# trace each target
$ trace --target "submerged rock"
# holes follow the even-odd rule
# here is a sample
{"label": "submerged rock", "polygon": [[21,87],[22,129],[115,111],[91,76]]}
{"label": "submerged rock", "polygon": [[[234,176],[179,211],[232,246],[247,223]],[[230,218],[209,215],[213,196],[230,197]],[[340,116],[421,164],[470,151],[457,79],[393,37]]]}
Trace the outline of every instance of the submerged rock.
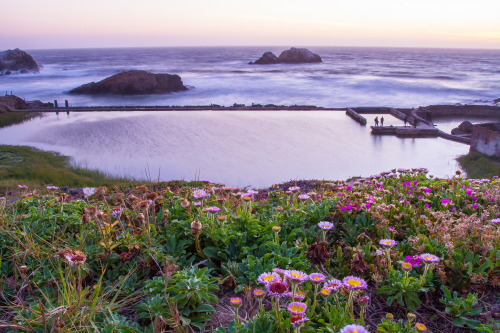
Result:
{"label": "submerged rock", "polygon": [[320,56],[312,52],[305,48],[295,48],[293,47],[289,50],[283,51],[278,58],[279,62],[286,63],[306,63],[323,62]]}
{"label": "submerged rock", "polygon": [[149,72],[137,70],[133,70],[124,72],[108,77],[101,81],[88,83],[71,90],[69,93],[76,94],[107,94],[130,95],[161,94],[171,92],[189,90],[184,85],[179,75],[171,74],[154,74]]}
{"label": "submerged rock", "polygon": [[254,62],[250,62],[249,64],[265,64],[288,63],[309,63],[322,62],[321,57],[305,48],[297,48],[293,47],[290,49],[282,52],[278,58],[271,52],[265,52],[258,60]]}
{"label": "submerged rock", "polygon": [[278,57],[271,52],[267,51],[269,52],[265,52],[259,59],[254,62],[250,62],[249,64],[274,64],[279,63]]}
{"label": "submerged rock", "polygon": [[41,70],[38,65],[35,61],[32,56],[25,52],[19,49],[14,49],[0,52],[0,75],[4,74],[9,75],[13,74],[13,72],[17,72],[21,74],[32,73],[37,73]]}

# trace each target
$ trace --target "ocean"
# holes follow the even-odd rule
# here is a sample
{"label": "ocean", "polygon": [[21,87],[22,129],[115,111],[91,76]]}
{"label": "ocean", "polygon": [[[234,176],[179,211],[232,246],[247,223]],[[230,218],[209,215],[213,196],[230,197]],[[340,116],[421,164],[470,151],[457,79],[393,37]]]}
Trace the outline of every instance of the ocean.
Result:
{"label": "ocean", "polygon": [[[323,63],[302,64],[251,65],[247,63],[256,60],[267,50],[277,54],[290,47],[169,47],[162,48],[71,49],[49,50],[27,50],[42,68],[39,74],[0,76],[0,94],[12,93],[28,100],[38,99],[47,102],[68,100],[71,106],[122,105],[204,105],[217,104],[227,106],[238,104],[314,105],[325,107],[387,106],[402,107],[417,107],[423,105],[489,102],[500,97],[500,50],[469,50],[445,49],[333,47],[308,47],[311,51],[320,55]],[[66,94],[69,90],[85,83],[98,81],[116,73],[133,69],[180,75],[189,91],[160,95],[118,97],[106,96],[81,96]]]}

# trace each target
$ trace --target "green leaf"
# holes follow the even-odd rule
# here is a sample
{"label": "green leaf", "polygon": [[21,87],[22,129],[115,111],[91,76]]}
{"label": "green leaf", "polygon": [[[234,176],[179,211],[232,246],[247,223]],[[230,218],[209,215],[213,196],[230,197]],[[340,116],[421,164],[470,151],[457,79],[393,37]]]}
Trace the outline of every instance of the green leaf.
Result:
{"label": "green leaf", "polygon": [[203,304],[201,305],[200,305],[193,310],[191,311],[194,312],[208,312],[212,313],[216,311],[215,310],[212,305],[207,304]]}

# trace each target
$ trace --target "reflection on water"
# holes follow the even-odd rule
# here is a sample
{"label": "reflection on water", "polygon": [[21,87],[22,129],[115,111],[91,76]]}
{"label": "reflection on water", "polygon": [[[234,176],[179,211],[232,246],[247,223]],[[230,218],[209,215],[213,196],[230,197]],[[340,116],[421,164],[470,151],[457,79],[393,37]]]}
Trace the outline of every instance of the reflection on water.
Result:
{"label": "reflection on water", "polygon": [[[99,169],[109,173],[142,179],[149,177],[155,180],[185,179],[191,180],[197,177],[236,186],[264,187],[279,182],[295,179],[344,179],[354,176],[367,176],[395,168],[427,167],[435,176],[446,177],[451,176],[457,168],[456,157],[469,151],[467,145],[434,138],[403,139],[391,136],[372,136],[368,126],[361,126],[341,112],[311,111],[177,111],[173,112],[94,112],[63,114],[48,114],[43,118],[0,130],[0,144],[31,145],[45,150],[56,151],[72,157],[75,164]],[[386,124],[400,125],[401,121],[386,115]]]}

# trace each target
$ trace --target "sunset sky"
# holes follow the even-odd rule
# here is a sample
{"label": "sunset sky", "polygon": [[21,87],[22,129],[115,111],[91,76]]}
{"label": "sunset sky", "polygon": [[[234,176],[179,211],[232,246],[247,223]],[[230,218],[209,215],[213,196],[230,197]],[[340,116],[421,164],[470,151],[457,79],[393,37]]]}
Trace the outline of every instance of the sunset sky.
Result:
{"label": "sunset sky", "polygon": [[329,0],[254,0],[250,1],[228,0],[85,0],[16,0],[2,2],[0,9],[2,16],[0,23],[0,50],[12,48],[31,49],[52,48],[182,46],[354,46],[484,48],[500,49],[500,0],[377,0],[351,0],[347,1]]}

